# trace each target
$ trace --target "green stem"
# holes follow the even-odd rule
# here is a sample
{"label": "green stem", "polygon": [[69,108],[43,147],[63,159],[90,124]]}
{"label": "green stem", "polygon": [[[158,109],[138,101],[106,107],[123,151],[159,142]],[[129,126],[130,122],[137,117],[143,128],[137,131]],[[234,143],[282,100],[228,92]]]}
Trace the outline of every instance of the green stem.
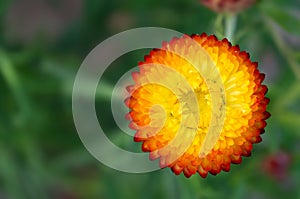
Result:
{"label": "green stem", "polygon": [[214,30],[217,37],[223,38],[224,36],[224,27],[223,23],[224,19],[224,14],[220,13],[221,14],[218,14],[214,22]]}
{"label": "green stem", "polygon": [[225,28],[224,32],[225,32],[224,34],[227,39],[232,43],[234,43],[234,34],[236,29],[237,23],[237,15],[235,14],[227,14],[225,17]]}
{"label": "green stem", "polygon": [[276,28],[273,21],[267,18],[266,17],[265,21],[270,33],[273,38],[273,39],[281,54],[284,55],[285,58],[292,70],[298,80],[300,80],[300,66],[297,62],[295,56],[294,58],[292,50],[286,45],[280,34]]}

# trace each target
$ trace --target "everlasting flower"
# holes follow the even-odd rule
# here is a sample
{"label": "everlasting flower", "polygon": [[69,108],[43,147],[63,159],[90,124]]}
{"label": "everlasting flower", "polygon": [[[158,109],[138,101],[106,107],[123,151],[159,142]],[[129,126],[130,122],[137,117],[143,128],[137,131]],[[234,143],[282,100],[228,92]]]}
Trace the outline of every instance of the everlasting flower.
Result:
{"label": "everlasting flower", "polygon": [[[198,172],[202,177],[206,177],[208,173],[215,175],[222,171],[229,171],[231,163],[238,164],[242,162],[242,156],[250,156],[253,144],[262,141],[260,136],[264,131],[265,121],[270,115],[266,110],[269,99],[265,97],[267,87],[261,84],[265,76],[257,70],[258,63],[250,61],[248,53],[240,51],[239,46],[231,46],[227,39],[220,41],[214,36],[208,36],[204,33],[200,35],[184,36],[180,38],[174,38],[168,43],[164,41],[162,49],[154,49],[146,56],[144,61],[139,63],[140,71],[132,74],[135,85],[128,86],[128,90],[131,95],[125,102],[130,109],[127,118],[131,120],[130,127],[137,131],[134,138],[135,142],[143,142],[142,150],[150,153],[150,159],[159,159],[161,169],[169,166],[176,175],[182,172],[187,178]],[[208,134],[211,123],[216,113],[212,106],[214,93],[208,87],[208,81],[216,81],[215,74],[219,74],[224,88],[225,100],[223,98],[224,104],[224,123],[221,127],[220,134],[217,138],[215,143],[205,143],[205,138]],[[209,65],[205,59],[201,59],[203,52],[190,45],[188,40],[192,40],[203,48],[216,68],[216,71],[212,70],[213,65]],[[183,91],[185,87],[184,82],[177,81],[176,75],[165,71],[158,65],[163,65],[181,75],[192,89],[188,91]],[[188,109],[185,104],[189,104],[191,91],[196,97],[196,106]],[[152,81],[166,82],[167,85],[155,84],[142,84],[147,79]],[[209,74],[210,78],[202,76],[195,68],[200,67]],[[207,151],[201,155],[202,145],[212,145],[211,150]],[[185,116],[194,111],[199,107],[199,117]],[[178,96],[174,95],[176,88],[185,94]],[[179,131],[183,132],[177,141],[173,141]],[[185,55],[192,60],[186,60],[175,51]],[[186,149],[180,144],[190,141]],[[195,130],[195,136],[190,136],[193,130]]]}
{"label": "everlasting flower", "polygon": [[216,12],[224,12],[235,13],[240,11],[250,6],[256,2],[256,0],[200,0],[202,4]]}

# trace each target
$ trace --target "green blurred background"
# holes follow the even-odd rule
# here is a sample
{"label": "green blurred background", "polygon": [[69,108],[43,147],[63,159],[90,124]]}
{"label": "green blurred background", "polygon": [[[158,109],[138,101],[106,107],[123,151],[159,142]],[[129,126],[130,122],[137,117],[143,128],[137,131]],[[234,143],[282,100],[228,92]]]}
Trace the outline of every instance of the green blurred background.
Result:
{"label": "green blurred background", "polygon": [[[235,39],[235,43],[251,54],[251,60],[259,62],[259,67],[266,75],[265,83],[269,86],[268,96],[271,100],[268,110],[272,114],[261,143],[255,145],[251,158],[243,158],[242,165],[232,165],[230,173],[223,172],[216,176],[209,175],[205,180],[196,174],[187,180],[183,175],[176,176],[168,169],[142,174],[130,174],[117,171],[105,166],[90,155],[81,142],[73,123],[71,104],[72,87],[76,73],[85,57],[94,47],[107,38],[121,31],[138,27],[155,26],[173,29],[188,34],[205,32],[216,35],[222,40],[222,29],[221,16],[202,6],[198,0],[76,0],[0,0],[0,7],[0,136],[0,199],[50,198],[59,199],[99,198],[104,199],[127,198],[240,198],[253,199],[300,198],[300,15],[300,2],[296,0],[261,0],[254,6],[239,14]],[[128,150],[139,151],[140,144],[133,142],[131,137],[125,136],[116,126],[110,110],[110,98],[113,87],[121,75],[137,64],[149,50],[145,49],[129,53],[116,60],[105,73],[100,83],[96,97],[96,107],[102,107],[98,114],[101,118],[100,122],[108,136],[115,144]]]}

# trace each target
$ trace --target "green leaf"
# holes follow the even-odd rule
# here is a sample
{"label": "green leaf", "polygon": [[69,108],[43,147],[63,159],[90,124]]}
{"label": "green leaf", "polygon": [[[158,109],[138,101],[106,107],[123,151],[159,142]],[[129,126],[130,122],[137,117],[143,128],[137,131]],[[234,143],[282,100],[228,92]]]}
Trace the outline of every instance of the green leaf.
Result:
{"label": "green leaf", "polygon": [[270,18],[285,30],[290,33],[296,35],[300,35],[300,18],[294,14],[290,11],[291,9],[287,7],[281,7],[280,5],[276,5],[268,3],[266,3],[261,6],[262,10],[263,13],[269,18]]}

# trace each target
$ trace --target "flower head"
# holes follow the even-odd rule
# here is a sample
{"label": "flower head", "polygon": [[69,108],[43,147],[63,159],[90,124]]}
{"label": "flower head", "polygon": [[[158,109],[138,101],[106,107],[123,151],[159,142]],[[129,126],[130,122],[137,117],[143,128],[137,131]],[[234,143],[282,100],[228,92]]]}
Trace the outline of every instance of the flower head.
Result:
{"label": "flower head", "polygon": [[[250,156],[253,144],[262,141],[260,136],[264,131],[265,121],[270,115],[266,110],[269,99],[265,97],[267,87],[261,84],[265,76],[257,70],[258,63],[250,61],[248,53],[240,51],[239,46],[231,46],[227,39],[220,41],[214,36],[209,36],[204,33],[200,35],[184,36],[180,38],[174,38],[168,43],[164,41],[162,49],[154,49],[146,56],[144,61],[139,63],[140,71],[132,74],[135,83],[127,88],[131,96],[124,101],[130,109],[127,118],[131,120],[130,127],[137,131],[134,138],[135,142],[143,142],[142,150],[150,153],[150,160],[159,158],[160,168],[170,167],[175,174],[184,173],[187,178],[198,172],[202,177],[206,177],[208,173],[215,175],[222,171],[229,171],[231,163],[238,164],[242,162],[242,156]],[[222,86],[211,89],[217,80],[219,75]],[[189,41],[191,40],[202,48],[195,48]],[[211,122],[223,116],[223,122]],[[206,54],[211,61],[207,60],[202,54]],[[225,111],[223,115],[218,113],[221,109]],[[200,68],[201,74],[196,68]],[[221,93],[225,95],[216,95]],[[217,104],[217,108],[213,106]]]}
{"label": "flower head", "polygon": [[256,2],[256,0],[200,0],[202,4],[216,12],[224,12],[235,13],[240,11],[250,6]]}

